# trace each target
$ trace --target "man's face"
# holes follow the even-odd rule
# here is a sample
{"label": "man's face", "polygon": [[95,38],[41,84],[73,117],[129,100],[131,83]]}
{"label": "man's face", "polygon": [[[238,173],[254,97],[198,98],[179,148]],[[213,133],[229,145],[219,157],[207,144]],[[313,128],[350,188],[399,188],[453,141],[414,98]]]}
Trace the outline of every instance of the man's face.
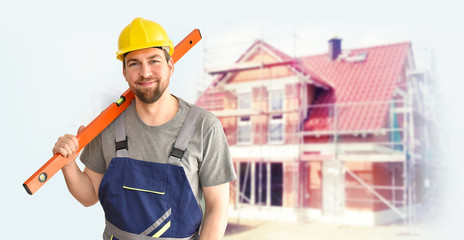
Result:
{"label": "man's face", "polygon": [[138,98],[138,99],[147,104],[156,102],[161,97],[168,86],[170,78],[174,69],[172,59],[167,63],[163,50],[156,48],[148,48],[146,49],[142,49],[130,52],[125,57],[125,68],[123,69],[123,73],[131,89]]}

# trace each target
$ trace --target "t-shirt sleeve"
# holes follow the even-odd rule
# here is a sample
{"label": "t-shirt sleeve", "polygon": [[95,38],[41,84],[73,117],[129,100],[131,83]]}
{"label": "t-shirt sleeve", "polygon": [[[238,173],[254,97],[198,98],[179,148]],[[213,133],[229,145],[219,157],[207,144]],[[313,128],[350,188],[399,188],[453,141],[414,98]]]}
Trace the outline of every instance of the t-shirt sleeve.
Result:
{"label": "t-shirt sleeve", "polygon": [[103,153],[102,144],[102,135],[101,133],[96,137],[86,146],[81,154],[80,159],[81,161],[86,167],[95,172],[103,174],[106,172],[106,166]]}
{"label": "t-shirt sleeve", "polygon": [[199,173],[201,186],[213,186],[218,185],[232,181],[236,179],[236,174],[233,165],[226,137],[220,121],[214,117],[212,121],[211,128],[205,134],[203,140],[204,141],[203,148],[203,158],[200,164]]}

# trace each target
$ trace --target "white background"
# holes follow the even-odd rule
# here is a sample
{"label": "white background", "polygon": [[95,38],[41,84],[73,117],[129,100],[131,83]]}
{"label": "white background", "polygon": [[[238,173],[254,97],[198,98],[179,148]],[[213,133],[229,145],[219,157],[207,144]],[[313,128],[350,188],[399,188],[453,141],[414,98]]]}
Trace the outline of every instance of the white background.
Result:
{"label": "white background", "polygon": [[[68,192],[60,172],[31,197],[24,190],[21,184],[52,156],[51,149],[57,138],[65,133],[75,133],[79,125],[87,124],[128,88],[122,74],[121,64],[115,57],[119,33],[133,18],[142,17],[158,22],[165,28],[175,44],[195,28],[199,28],[204,39],[176,64],[175,74],[171,80],[171,92],[191,102],[196,101],[197,81],[203,77],[204,61],[211,62],[211,51],[232,51],[232,55],[241,55],[254,40],[262,38],[293,57],[327,52],[327,39],[335,36],[342,37],[342,48],[356,48],[411,41],[418,68],[426,67],[428,53],[434,52],[438,86],[434,90],[441,100],[434,103],[441,110],[439,128],[447,140],[446,145],[451,157],[442,160],[448,166],[445,173],[450,179],[444,184],[446,207],[436,206],[444,212],[443,217],[434,221],[434,226],[445,235],[457,233],[457,216],[462,215],[460,203],[463,198],[462,187],[462,138],[464,126],[462,107],[464,79],[462,72],[464,36],[462,6],[455,1],[394,0],[386,1],[293,1],[154,1],[62,1],[44,0],[2,1],[0,19],[0,73],[2,106],[0,139],[3,159],[1,163],[0,233],[3,239],[100,239],[104,224],[103,212],[98,204],[89,208],[82,207]],[[236,51],[225,46],[241,42],[245,47]],[[225,60],[229,64],[236,60],[236,56]]]}

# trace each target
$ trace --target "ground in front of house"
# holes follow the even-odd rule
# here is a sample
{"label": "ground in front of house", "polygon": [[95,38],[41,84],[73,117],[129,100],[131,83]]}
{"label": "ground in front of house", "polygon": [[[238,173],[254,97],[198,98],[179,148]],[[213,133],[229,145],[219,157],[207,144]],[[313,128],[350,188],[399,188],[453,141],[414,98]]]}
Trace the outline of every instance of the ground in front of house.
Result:
{"label": "ground in front of house", "polygon": [[334,224],[311,222],[304,223],[296,222],[285,222],[258,220],[240,219],[229,219],[229,222],[224,240],[263,239],[288,239],[333,240],[400,240],[404,239],[411,240],[445,240],[441,236],[440,232],[430,223],[420,223],[409,226],[404,223],[372,227],[350,226],[345,226]]}

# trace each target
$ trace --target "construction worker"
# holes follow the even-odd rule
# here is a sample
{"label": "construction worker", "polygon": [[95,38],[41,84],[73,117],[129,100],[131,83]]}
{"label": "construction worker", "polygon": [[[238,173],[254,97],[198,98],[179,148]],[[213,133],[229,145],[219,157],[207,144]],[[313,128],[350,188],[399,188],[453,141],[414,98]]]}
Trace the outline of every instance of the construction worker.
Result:
{"label": "construction worker", "polygon": [[[85,166],[84,171],[80,170],[74,159],[62,169],[68,189],[75,198],[85,206],[90,206],[100,201],[105,213],[106,225],[102,239],[149,239],[153,237],[169,239],[222,239],[226,228],[229,197],[229,182],[236,178],[223,128],[217,118],[212,114],[169,93],[169,82],[174,70],[173,61],[170,57],[175,49],[164,29],[157,23],[137,17],[123,29],[119,37],[117,58],[123,62],[123,75],[136,97],[129,107],[112,123],[84,148],[80,158]],[[78,148],[78,141],[74,135],[66,134],[58,139],[53,149],[54,154],[59,153],[66,157],[72,156]],[[204,197],[204,210],[201,202]]]}

